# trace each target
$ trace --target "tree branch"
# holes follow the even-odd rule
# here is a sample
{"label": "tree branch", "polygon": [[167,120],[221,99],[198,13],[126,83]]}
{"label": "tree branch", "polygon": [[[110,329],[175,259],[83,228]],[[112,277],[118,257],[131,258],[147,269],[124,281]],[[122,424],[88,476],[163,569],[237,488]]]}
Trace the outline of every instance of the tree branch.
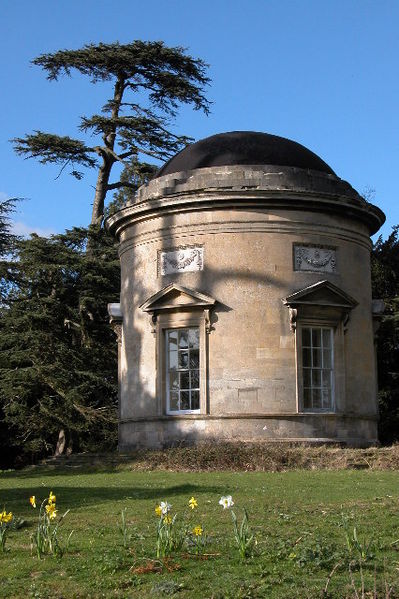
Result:
{"label": "tree branch", "polygon": [[137,152],[136,147],[135,149],[128,151],[122,153],[118,155],[118,159],[119,159],[123,161],[124,159],[129,157],[135,154],[137,154]]}

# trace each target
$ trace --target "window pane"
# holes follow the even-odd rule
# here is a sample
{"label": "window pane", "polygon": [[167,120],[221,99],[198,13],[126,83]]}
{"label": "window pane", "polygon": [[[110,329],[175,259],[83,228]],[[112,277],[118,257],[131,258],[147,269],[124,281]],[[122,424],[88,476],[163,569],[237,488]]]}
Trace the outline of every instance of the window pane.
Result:
{"label": "window pane", "polygon": [[177,331],[169,331],[169,336],[168,334],[169,342],[169,348],[170,350],[177,349],[177,343],[178,335]]}
{"label": "window pane", "polygon": [[303,351],[302,356],[303,354],[303,366],[306,367],[311,367],[311,349],[306,349],[306,347]]}
{"label": "window pane", "polygon": [[313,349],[312,352],[312,360],[313,358],[312,364],[313,368],[317,367],[317,368],[321,367],[321,350],[319,349]]}
{"label": "window pane", "polygon": [[313,406],[311,406],[315,409],[319,409],[322,407],[321,400],[321,390],[319,389],[312,389],[312,400]]}
{"label": "window pane", "polygon": [[199,409],[199,391],[191,391],[191,408],[192,410],[196,410]]}
{"label": "window pane", "polygon": [[199,351],[197,350],[191,350],[190,353],[190,368],[194,369],[198,369],[199,367]]}
{"label": "window pane", "polygon": [[312,346],[315,347],[321,347],[321,329],[312,328]]}
{"label": "window pane", "polygon": [[199,330],[197,329],[190,329],[188,332],[188,337],[189,347],[193,349],[198,349],[199,347]]}
{"label": "window pane", "polygon": [[309,388],[304,388],[303,392],[304,396],[304,407],[305,409],[309,409],[312,407],[311,396],[311,389]]}
{"label": "window pane", "polygon": [[321,371],[319,368],[318,370],[314,369],[312,371],[312,387],[320,387],[321,385]]}
{"label": "window pane", "polygon": [[192,370],[190,374],[191,378],[191,389],[198,389],[199,387],[199,371],[197,370],[193,371]]}
{"label": "window pane", "polygon": [[181,372],[180,375],[180,389],[189,389],[190,387],[190,382],[189,371],[185,371],[187,372]]}
{"label": "window pane", "polygon": [[179,354],[179,368],[186,369],[188,368],[188,352],[186,351],[180,351]]}
{"label": "window pane", "polygon": [[325,350],[324,348],[323,353],[323,367],[326,368],[330,368],[332,367],[331,354],[331,350]]}
{"label": "window pane", "polygon": [[179,388],[179,376],[177,372],[170,372],[169,377],[170,375],[170,384],[169,388],[171,391],[174,390],[178,390]]}
{"label": "window pane", "polygon": [[178,352],[176,351],[171,351],[169,354],[169,369],[177,369],[178,365]]}
{"label": "window pane", "polygon": [[312,372],[310,368],[304,368],[303,373],[303,383],[304,387],[310,387],[311,385],[311,372]]}
{"label": "window pane", "polygon": [[165,339],[166,351],[166,364],[167,368],[166,379],[166,383],[168,403],[168,409],[171,413],[182,412],[198,411],[200,402],[200,371],[199,340],[200,332],[198,327],[192,327],[166,331]]}
{"label": "window pane", "polygon": [[311,338],[310,329],[308,328],[303,328],[302,331],[302,346],[305,347],[310,347],[311,343]]}
{"label": "window pane", "polygon": [[184,330],[183,330],[179,332],[179,348],[187,348],[188,346],[188,332]]}
{"label": "window pane", "polygon": [[323,329],[322,333],[323,339],[323,347],[326,348],[331,348],[332,344],[331,343],[331,330],[329,329]]}
{"label": "window pane", "polygon": [[322,386],[325,388],[330,388],[331,386],[331,372],[329,371],[323,371],[322,378]]}
{"label": "window pane", "polygon": [[310,410],[327,410],[333,408],[333,378],[334,374],[333,367],[333,329],[325,327],[306,327],[302,329],[302,374],[303,396],[303,408]]}
{"label": "window pane", "polygon": [[178,393],[179,392],[171,392],[170,395],[169,399],[170,405],[170,410],[176,411],[179,410]]}
{"label": "window pane", "polygon": [[322,407],[326,409],[330,408],[332,407],[331,402],[331,390],[329,389],[323,389],[322,392]]}
{"label": "window pane", "polygon": [[181,391],[180,396],[180,410],[189,410],[190,408],[190,392],[188,391]]}

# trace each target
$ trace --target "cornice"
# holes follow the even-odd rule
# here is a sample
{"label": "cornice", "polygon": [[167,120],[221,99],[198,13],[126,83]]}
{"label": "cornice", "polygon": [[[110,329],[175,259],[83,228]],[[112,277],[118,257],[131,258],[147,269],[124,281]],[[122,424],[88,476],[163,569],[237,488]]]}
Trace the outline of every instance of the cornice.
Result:
{"label": "cornice", "polygon": [[106,228],[118,238],[125,228],[143,221],[181,212],[188,212],[206,210],[247,210],[274,209],[294,211],[309,211],[340,214],[350,219],[360,220],[368,227],[370,234],[375,233],[386,219],[383,212],[377,207],[363,200],[348,183],[332,175],[299,169],[283,168],[272,172],[266,167],[260,171],[258,167],[229,167],[217,168],[204,168],[190,173],[179,173],[155,179],[139,189],[136,202],[128,204],[123,208],[106,219]]}

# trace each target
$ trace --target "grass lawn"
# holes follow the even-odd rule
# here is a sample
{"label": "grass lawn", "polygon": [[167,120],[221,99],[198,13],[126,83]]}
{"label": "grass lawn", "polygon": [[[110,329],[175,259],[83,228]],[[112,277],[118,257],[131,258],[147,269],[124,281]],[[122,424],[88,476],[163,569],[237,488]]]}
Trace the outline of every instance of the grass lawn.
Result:
{"label": "grass lawn", "polygon": [[[399,473],[394,471],[294,471],[277,473],[267,472],[141,472],[112,470],[92,472],[82,471],[60,473],[43,468],[34,471],[4,472],[0,474],[0,507],[27,521],[26,525],[8,535],[5,553],[0,553],[0,597],[68,598],[73,597],[160,597],[221,598],[279,597],[290,598],[351,597],[362,596],[361,583],[365,585],[364,597],[399,597]],[[209,537],[202,558],[189,554],[194,550],[189,547],[164,562],[155,561],[156,530],[157,518],[153,509],[162,499],[172,503],[172,512],[190,518],[190,529],[200,523]],[[74,529],[68,552],[59,560],[49,555],[40,560],[30,552],[30,535],[35,527],[37,512],[29,504],[29,495],[44,499],[51,490],[56,494],[59,513],[71,508],[62,530],[63,539]],[[233,495],[236,515],[241,519],[242,507],[246,506],[257,543],[252,556],[243,561],[239,557],[233,540],[231,514],[218,504],[220,497],[227,494]],[[356,524],[360,541],[373,540],[370,558],[364,562],[362,575],[355,563],[350,574],[341,513],[349,518],[351,529]],[[124,548],[122,535],[118,529],[121,511],[124,507],[129,528],[129,546]],[[198,509],[189,513],[188,501],[192,495],[198,500]],[[337,566],[329,582],[327,596],[323,592],[333,567]],[[391,595],[387,594],[386,585],[393,587]]]}

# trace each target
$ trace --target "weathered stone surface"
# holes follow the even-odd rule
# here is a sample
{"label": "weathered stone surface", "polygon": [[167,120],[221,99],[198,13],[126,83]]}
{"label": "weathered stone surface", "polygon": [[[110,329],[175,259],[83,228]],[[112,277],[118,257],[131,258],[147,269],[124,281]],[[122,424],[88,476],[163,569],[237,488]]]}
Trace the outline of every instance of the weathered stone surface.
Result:
{"label": "weathered stone surface", "polygon": [[[120,449],[126,450],[138,447],[160,447],[183,441],[194,442],[207,439],[336,441],[356,445],[374,444],[377,439],[377,413],[370,274],[370,233],[378,229],[384,218],[380,210],[364,201],[349,184],[330,174],[295,168],[257,165],[204,168],[157,178],[139,190],[137,200],[108,219],[107,227],[119,237],[122,276],[121,309],[123,316],[123,335],[120,353]],[[198,414],[166,415],[165,408],[164,334],[168,327],[187,326],[183,323],[197,323],[201,330],[202,374],[201,408]],[[296,326],[304,321],[334,322],[335,378],[334,408],[323,412],[304,411],[301,395]],[[199,304],[187,310],[176,294],[176,302],[147,313],[141,308],[150,298],[172,283],[214,298],[217,302],[205,313]],[[355,301],[350,307],[325,306],[322,296],[308,305],[290,306],[283,304],[286,298],[321,281],[327,281]],[[159,255],[181,248],[202,248],[201,269],[159,269]],[[308,259],[315,261],[311,269],[294,270],[294,247],[333,248],[336,265],[319,269],[316,264],[328,254],[310,252]]]}

